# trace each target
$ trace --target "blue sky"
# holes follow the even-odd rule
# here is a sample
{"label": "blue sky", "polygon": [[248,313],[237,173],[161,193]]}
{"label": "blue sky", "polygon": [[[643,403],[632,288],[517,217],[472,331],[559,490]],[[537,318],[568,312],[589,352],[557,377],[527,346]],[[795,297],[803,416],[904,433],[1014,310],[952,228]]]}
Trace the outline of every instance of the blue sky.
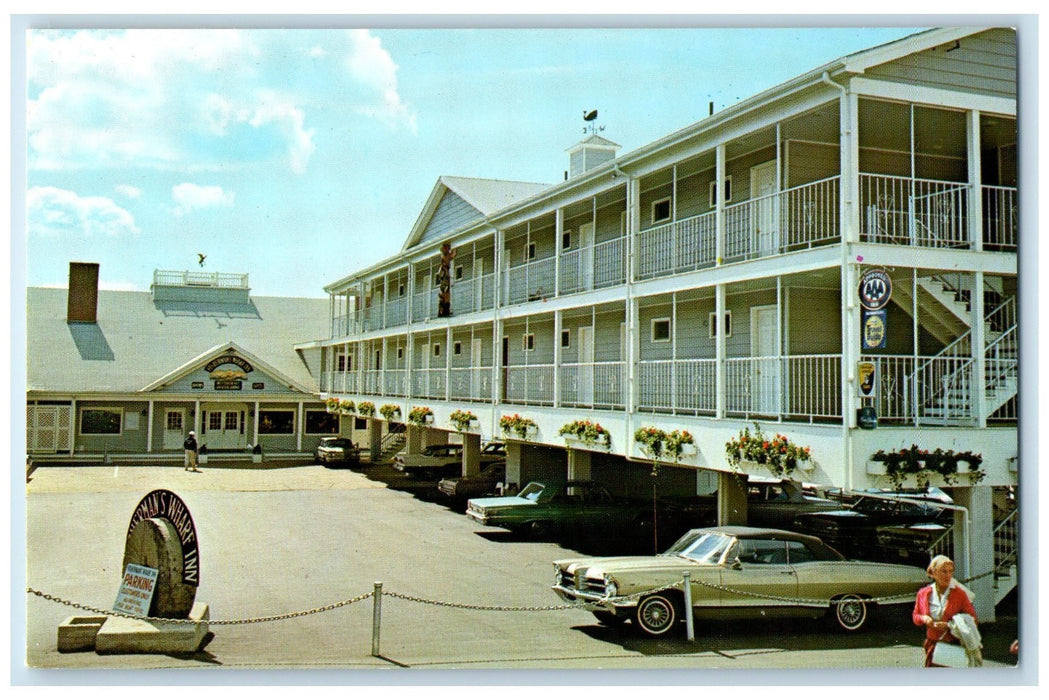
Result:
{"label": "blue sky", "polygon": [[583,136],[583,110],[598,109],[604,136],[622,145],[623,154],[705,117],[711,101],[717,110],[839,57],[902,37],[916,30],[898,27],[768,28],[459,29],[242,29],[30,30],[26,37],[26,282],[31,286],[65,286],[70,260],[99,262],[103,288],[148,290],[154,269],[199,271],[197,253],[207,254],[204,271],[249,272],[253,294],[322,297],[324,285],[398,252],[439,176],[447,175],[556,183],[568,167],[565,150]]}

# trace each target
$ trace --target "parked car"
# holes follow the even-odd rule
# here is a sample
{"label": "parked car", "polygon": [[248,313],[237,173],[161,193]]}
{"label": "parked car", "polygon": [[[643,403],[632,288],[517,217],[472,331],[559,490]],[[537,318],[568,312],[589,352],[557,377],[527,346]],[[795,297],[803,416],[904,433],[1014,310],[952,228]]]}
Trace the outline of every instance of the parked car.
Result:
{"label": "parked car", "polygon": [[592,481],[575,480],[565,482],[549,481],[528,483],[517,495],[509,496],[469,499],[466,515],[482,525],[498,527],[517,533],[523,533],[538,537],[544,537],[570,530],[574,532],[599,531],[612,534],[639,523],[646,514],[651,512],[651,502],[614,497],[604,486]]}
{"label": "parked car", "polygon": [[[427,446],[418,454],[399,453],[394,457],[393,466],[403,473],[421,478],[434,480],[444,476],[460,475],[464,448],[462,444],[441,444]],[[505,461],[506,457],[505,446],[497,441],[482,446],[479,457],[480,464],[483,465],[498,461]]]}
{"label": "parked car", "polygon": [[837,510],[841,508],[841,502],[808,494],[801,483],[787,479],[768,479],[751,476],[747,483],[748,501],[748,526],[789,529],[797,516],[803,513]]}
{"label": "parked car", "polygon": [[314,456],[317,462],[324,465],[359,466],[360,462],[359,448],[351,439],[342,437],[323,437],[315,450]]}
{"label": "parked car", "polygon": [[[848,556],[859,558],[882,558],[883,551],[878,541],[878,529],[887,526],[908,526],[920,523],[951,522],[951,511],[942,507],[950,502],[950,497],[938,489],[925,492],[878,492],[878,497],[865,494],[849,507],[844,509],[802,514],[795,518],[792,529],[818,537]],[[906,501],[892,499],[893,496],[906,498]]]}
{"label": "parked car", "polygon": [[683,571],[689,571],[693,618],[698,621],[731,617],[764,619],[789,616],[815,618],[827,615],[845,632],[860,630],[868,621],[875,606],[895,604],[913,606],[915,592],[929,581],[923,568],[898,564],[850,561],[817,538],[778,529],[730,526],[690,530],[661,555],[637,557],[610,557],[555,560],[555,593],[566,602],[582,602],[604,624],[619,624],[629,620],[638,629],[654,637],[668,634],[684,617]]}
{"label": "parked car", "polygon": [[496,494],[498,485],[505,482],[506,466],[505,460],[482,465],[479,473],[471,476],[449,477],[441,480],[438,484],[438,491],[447,498],[461,504],[469,499]]}

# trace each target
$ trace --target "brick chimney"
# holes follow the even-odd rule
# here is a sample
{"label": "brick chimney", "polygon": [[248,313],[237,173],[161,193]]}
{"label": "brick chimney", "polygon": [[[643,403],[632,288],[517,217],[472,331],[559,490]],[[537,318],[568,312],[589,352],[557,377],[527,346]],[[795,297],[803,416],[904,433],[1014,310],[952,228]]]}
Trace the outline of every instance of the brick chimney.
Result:
{"label": "brick chimney", "polygon": [[67,323],[97,323],[97,310],[99,267],[99,263],[69,262],[69,277],[67,311]]}

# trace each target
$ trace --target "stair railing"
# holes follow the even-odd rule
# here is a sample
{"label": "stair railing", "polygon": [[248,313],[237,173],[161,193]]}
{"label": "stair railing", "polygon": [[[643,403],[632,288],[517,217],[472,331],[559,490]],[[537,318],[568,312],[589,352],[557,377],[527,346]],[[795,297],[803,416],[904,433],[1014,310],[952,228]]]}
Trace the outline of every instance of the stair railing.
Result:
{"label": "stair railing", "polygon": [[994,527],[993,532],[995,572],[1006,573],[1018,560],[1018,545],[1019,523],[1018,509],[1014,509]]}

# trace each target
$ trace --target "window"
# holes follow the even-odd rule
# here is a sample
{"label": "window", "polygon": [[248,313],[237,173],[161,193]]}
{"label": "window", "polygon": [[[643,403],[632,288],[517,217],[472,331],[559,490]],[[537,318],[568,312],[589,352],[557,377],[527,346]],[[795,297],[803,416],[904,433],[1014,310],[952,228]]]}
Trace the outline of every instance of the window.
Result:
{"label": "window", "polygon": [[[709,338],[715,338],[718,333],[716,312],[712,312],[708,314]],[[731,311],[726,311],[724,317],[724,337],[731,337],[732,333],[732,318]]]}
{"label": "window", "polygon": [[399,283],[398,286],[398,297],[402,297],[404,296],[406,291],[404,283]]}
{"label": "window", "polygon": [[529,242],[525,249],[525,261],[532,260],[536,258],[536,246],[534,242]]}
{"label": "window", "polygon": [[307,410],[305,416],[305,433],[311,434],[333,435],[338,433],[339,429],[339,416],[322,410]]}
{"label": "window", "polygon": [[237,430],[240,426],[239,413],[235,411],[229,411],[225,413],[225,421],[224,430]]}
{"label": "window", "polygon": [[80,434],[89,435],[96,434],[107,435],[121,435],[121,430],[123,413],[121,408],[83,408],[81,414]]}
{"label": "window", "polygon": [[[712,208],[716,206],[717,190],[717,185],[716,181],[711,181],[709,184],[709,206]],[[725,185],[724,200],[726,203],[732,200],[732,176],[727,176],[724,181]]]}
{"label": "window", "polygon": [[260,410],[259,413],[260,420],[259,429],[260,434],[294,434],[294,411],[290,410]]}
{"label": "window", "polygon": [[567,230],[562,233],[562,250],[567,250],[571,249],[572,245],[572,234],[571,230]]}
{"label": "window", "polygon": [[368,428],[368,418],[354,417],[354,430],[364,430]]}
{"label": "window", "polygon": [[222,412],[218,411],[208,413],[207,429],[221,431],[222,429]]}
{"label": "window", "polygon": [[441,357],[441,343],[433,343],[433,357]]}
{"label": "window", "polygon": [[561,333],[561,348],[570,348],[570,336],[571,338],[570,330],[565,329]]}
{"label": "window", "polygon": [[460,356],[462,353],[462,345],[461,341],[454,341],[453,346],[453,355]]}
{"label": "window", "polygon": [[658,223],[664,221],[670,220],[671,216],[671,198],[668,197],[663,199],[653,202],[651,206],[651,223]]}
{"label": "window", "polygon": [[463,279],[464,273],[464,267],[461,265],[455,267],[455,280],[459,280]]}
{"label": "window", "polygon": [[661,318],[659,319],[653,319],[651,323],[651,338],[652,342],[669,342],[671,338],[671,322],[669,318]]}
{"label": "window", "polygon": [[523,342],[522,346],[524,351],[533,351],[534,349],[535,337],[533,333],[523,334]]}
{"label": "window", "polygon": [[171,431],[176,431],[181,432],[183,429],[183,422],[184,418],[182,412],[174,411],[169,411],[166,415],[166,430]]}
{"label": "window", "polygon": [[397,357],[398,361],[399,360],[403,359],[404,352],[404,348],[402,347],[398,347],[396,351]]}
{"label": "window", "polygon": [[337,371],[342,372],[348,370],[348,361],[347,363],[348,356],[343,354],[339,354],[336,358],[336,363]]}

